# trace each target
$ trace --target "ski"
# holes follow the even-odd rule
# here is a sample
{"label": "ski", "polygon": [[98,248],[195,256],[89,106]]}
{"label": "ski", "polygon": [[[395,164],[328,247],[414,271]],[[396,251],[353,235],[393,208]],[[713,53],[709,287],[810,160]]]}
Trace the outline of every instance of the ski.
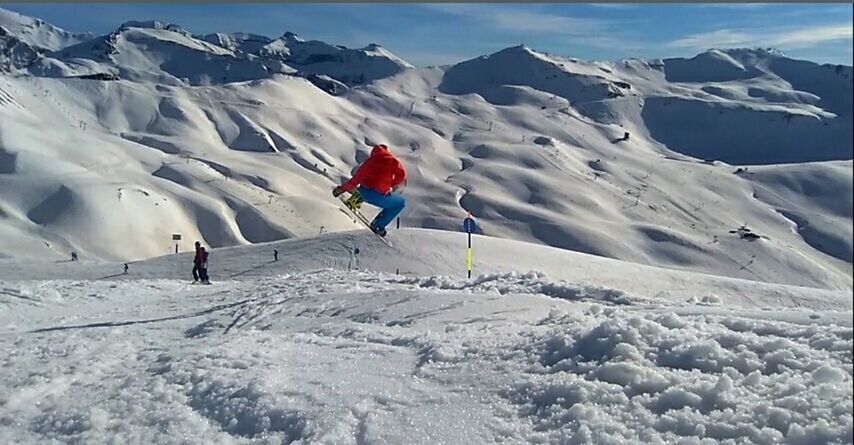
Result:
{"label": "ski", "polygon": [[339,195],[338,199],[346,210],[346,214],[347,213],[356,220],[361,223],[375,236],[381,241],[389,247],[393,247],[393,245],[386,239],[373,231],[370,226],[370,221],[360,212],[356,209],[351,208],[347,203],[347,199],[343,198],[343,195]]}

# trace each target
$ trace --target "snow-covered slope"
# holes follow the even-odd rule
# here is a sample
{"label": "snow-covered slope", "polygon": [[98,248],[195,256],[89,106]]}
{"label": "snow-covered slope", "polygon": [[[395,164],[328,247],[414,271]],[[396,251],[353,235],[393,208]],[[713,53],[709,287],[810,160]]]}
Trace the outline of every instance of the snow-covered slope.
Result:
{"label": "snow-covered slope", "polygon": [[457,64],[448,69],[439,88],[444,92],[455,94],[478,93],[488,101],[497,105],[513,104],[515,100],[507,97],[508,92],[503,89],[509,85],[522,85],[566,99],[570,105],[577,103],[596,102],[611,98],[622,97],[631,91],[631,85],[617,79],[613,72],[600,64],[564,59],[538,52],[524,46],[518,46],[505,49],[493,54]]}
{"label": "snow-covered slope", "polygon": [[57,50],[92,38],[91,34],[74,34],[56,27],[43,21],[0,8],[0,73],[13,73],[26,72],[30,66],[41,58],[44,53]]}
{"label": "snow-covered slope", "polygon": [[[691,59],[670,59],[663,61],[666,79],[692,89],[695,97],[659,97],[647,99],[643,115],[652,136],[672,149],[703,159],[718,159],[731,163],[764,164],[850,159],[852,154],[852,67],[840,65],[822,65],[788,58],[779,53],[760,50],[712,50]],[[694,132],[673,131],[673,127],[702,129]],[[698,88],[708,96],[697,100]]]}
{"label": "snow-covered slope", "polygon": [[[1,42],[0,53],[6,53],[6,64],[38,76],[52,77],[100,76],[171,85],[210,85],[268,78],[275,74],[288,73],[305,77],[326,76],[344,84],[361,84],[394,75],[413,66],[376,44],[359,49],[351,49],[318,41],[305,41],[290,32],[277,39],[246,33],[216,33],[197,37],[175,24],[153,21],[127,21],[112,33],[95,38],[84,39],[50,28],[33,37],[30,28],[37,25],[30,24],[11,27]],[[48,42],[50,46],[42,48],[32,42]]]}
{"label": "snow-covered slope", "polygon": [[[184,251],[198,238],[215,247],[305,236],[358,227],[341,212],[328,194],[379,141],[388,144],[403,160],[409,173],[402,226],[457,230],[466,210],[472,211],[486,235],[526,241],[640,263],[761,281],[835,289],[851,288],[851,68],[821,66],[758,50],[713,51],[689,61],[583,62],[516,47],[447,68],[412,69],[402,61],[364,86],[328,90],[317,85],[335,80],[277,74],[262,49],[278,48],[278,62],[303,75],[307,66],[323,66],[327,75],[363,73],[377,66],[398,60],[377,47],[353,51],[288,35],[276,40],[242,34],[195,37],[175,26],[153,23],[128,23],[115,33],[117,53],[101,58],[109,38],[100,38],[50,54],[58,71],[118,73],[121,80],[108,81],[20,76],[0,76],[0,237],[4,257],[63,260],[74,249],[84,258],[137,260],[170,251],[172,233],[182,233]],[[748,174],[735,174],[739,166],[704,159],[749,161]]]}
{"label": "snow-covered slope", "polygon": [[248,54],[254,54],[263,47],[273,41],[270,37],[248,33],[213,33],[202,36],[201,39],[234,52],[240,52]]}
{"label": "snow-covered slope", "polygon": [[295,34],[288,32],[275,39],[259,35],[243,33],[216,33],[203,36],[203,40],[262,61],[269,66],[283,65],[297,70],[296,74],[313,80],[320,75],[348,85],[355,85],[368,83],[374,80],[392,76],[406,69],[414,68],[410,64],[379,45],[372,44],[360,49],[352,49],[315,40],[305,41]]}
{"label": "snow-covered slope", "polygon": [[40,57],[40,51],[13,35],[8,33],[4,28],[0,27],[0,72],[9,73],[15,73],[27,67]]}
{"label": "snow-covered slope", "polygon": [[[617,300],[646,296],[641,299],[681,304],[699,299],[716,304],[762,309],[777,306],[819,309],[851,309],[852,302],[848,292],[764,283],[642,265],[511,240],[475,235],[473,239],[473,271],[486,277],[475,280],[520,280],[544,293],[559,297],[565,292],[573,292],[568,288],[550,288],[548,284],[561,279],[589,289],[612,288],[620,291],[608,297]],[[228,279],[245,280],[263,279],[284,274],[327,268],[347,270],[361,269],[398,275],[417,280],[428,276],[465,277],[465,234],[425,229],[403,229],[388,234],[395,247],[389,248],[365,231],[350,231],[248,246],[213,248],[210,259],[211,273],[215,281]],[[85,260],[81,262],[60,261],[51,265],[52,273],[71,280],[136,279],[142,276],[178,279],[189,278],[187,265],[192,263],[192,253],[180,253],[129,264],[133,274],[121,275],[122,263]],[[0,260],[0,280],[38,280],[46,277],[41,261]],[[430,286],[458,286],[449,282],[431,282]],[[273,261],[273,249],[281,251],[280,261]],[[516,275],[529,273],[533,274],[521,278]]]}
{"label": "snow-covered slope", "polygon": [[237,55],[231,51],[194,37],[188,32],[173,24],[153,22],[126,22],[114,32],[55,52],[39,61],[30,69],[37,75],[63,77],[108,73],[136,82],[145,82],[169,85],[200,85],[219,84],[265,78],[275,73],[294,72],[285,66],[269,67],[257,61]]}
{"label": "snow-covered slope", "polygon": [[[521,45],[455,65],[448,70],[439,87],[441,91],[453,94],[476,93],[494,105],[513,105],[520,101],[518,87],[527,87],[552,95],[552,105],[565,98],[566,105],[599,122],[611,122],[626,125],[625,119],[644,122],[650,136],[670,149],[702,159],[715,159],[734,164],[768,164],[852,158],[852,126],[851,121],[852,67],[821,65],[789,59],[777,53],[761,50],[712,50],[691,59],[666,59],[660,65],[634,60],[617,63],[587,62],[541,53]],[[635,116],[636,108],[641,108],[641,116]]]}
{"label": "snow-covered slope", "polygon": [[[682,442],[787,443],[846,443],[852,436],[852,305],[849,293],[771,285],[663,270],[488,237],[475,237],[476,278],[462,279],[463,235],[414,229],[394,233],[395,255],[365,232],[329,234],[314,238],[212,250],[210,265],[214,286],[188,285],[190,255],[182,254],[131,264],[126,276],[119,265],[84,261],[27,268],[27,281],[0,261],[0,335],[3,371],[0,376],[0,436],[13,443],[77,442],[214,443],[554,443],[678,443]],[[281,252],[278,263],[271,260],[273,247]],[[397,276],[388,267],[406,267]]]}
{"label": "snow-covered slope", "polygon": [[[21,41],[32,47],[39,49],[53,51],[87,40],[93,37],[90,33],[73,33],[69,32],[38,19],[22,15],[15,12],[0,8],[0,28],[8,35],[12,35]],[[0,32],[0,37],[4,33]]]}
{"label": "snow-covered slope", "polygon": [[378,79],[389,77],[413,66],[378,45],[372,44],[360,49],[351,49],[318,41],[306,41],[291,33],[286,33],[281,37],[272,41],[258,49],[256,54],[264,59],[279,60],[305,74],[324,74],[346,84],[363,84]]}

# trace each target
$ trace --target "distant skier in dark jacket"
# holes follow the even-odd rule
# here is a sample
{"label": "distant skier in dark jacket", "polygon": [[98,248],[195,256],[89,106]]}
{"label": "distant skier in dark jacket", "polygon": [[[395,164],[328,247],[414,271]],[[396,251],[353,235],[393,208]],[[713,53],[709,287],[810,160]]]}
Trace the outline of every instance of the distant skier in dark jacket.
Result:
{"label": "distant skier in dark jacket", "polygon": [[193,263],[194,265],[192,270],[192,274],[194,279],[194,283],[198,282],[200,278],[199,273],[201,264],[203,259],[202,256],[202,249],[200,241],[195,241],[195,253]]}
{"label": "distant skier in dark jacket", "polygon": [[336,197],[358,186],[358,193],[363,201],[383,209],[370,224],[371,230],[381,236],[386,236],[386,226],[405,208],[405,200],[402,195],[393,191],[406,180],[406,172],[401,162],[391,153],[386,145],[380,144],[373,147],[370,157],[361,164],[351,179],[333,189],[332,194]]}
{"label": "distant skier in dark jacket", "polygon": [[211,284],[209,280],[208,269],[208,260],[209,254],[204,247],[200,247],[201,261],[199,267],[199,275],[202,284]]}

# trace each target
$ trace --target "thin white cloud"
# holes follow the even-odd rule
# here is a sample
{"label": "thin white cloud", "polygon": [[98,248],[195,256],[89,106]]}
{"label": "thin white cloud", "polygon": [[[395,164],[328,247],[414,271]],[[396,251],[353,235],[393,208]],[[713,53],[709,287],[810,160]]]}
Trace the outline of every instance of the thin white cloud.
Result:
{"label": "thin white cloud", "polygon": [[691,6],[702,8],[716,8],[723,9],[746,10],[753,10],[762,9],[767,7],[773,4],[765,3],[708,3],[704,4],[696,4]]}
{"label": "thin white cloud", "polygon": [[433,10],[462,17],[477,22],[481,22],[505,32],[529,33],[556,36],[571,37],[573,42],[601,48],[611,49],[615,47],[628,47],[639,48],[638,43],[620,37],[621,32],[618,23],[606,20],[543,13],[526,9],[486,4],[425,4],[421,6]]}
{"label": "thin white cloud", "polygon": [[726,47],[750,45],[756,38],[745,32],[729,29],[721,29],[710,32],[689,35],[671,42],[667,46],[667,47],[701,49]]}
{"label": "thin white cloud", "polygon": [[607,9],[633,9],[637,7],[637,4],[619,3],[591,3],[586,6]]}
{"label": "thin white cloud", "polygon": [[826,42],[852,39],[852,22],[803,27],[781,28],[775,28],[763,30],[739,29],[721,29],[709,32],[690,35],[673,41],[667,44],[668,47],[675,48],[707,49],[712,48],[769,46],[784,49],[790,49],[811,47]]}
{"label": "thin white cloud", "polygon": [[573,35],[586,34],[603,31],[608,27],[606,23],[599,20],[554,15],[535,12],[506,9],[499,9],[491,12],[487,17],[494,25],[505,30],[513,31]]}
{"label": "thin white cloud", "polygon": [[852,28],[854,24],[847,23],[794,30],[788,33],[779,35],[774,38],[775,44],[779,46],[789,46],[793,47],[806,46],[811,46],[818,43],[837,40],[852,39]]}
{"label": "thin white cloud", "polygon": [[576,35],[586,33],[607,31],[613,24],[603,20],[542,13],[526,9],[487,4],[427,4],[423,6],[432,10],[467,18],[473,21],[479,21],[506,31],[533,32],[548,34],[556,34]]}

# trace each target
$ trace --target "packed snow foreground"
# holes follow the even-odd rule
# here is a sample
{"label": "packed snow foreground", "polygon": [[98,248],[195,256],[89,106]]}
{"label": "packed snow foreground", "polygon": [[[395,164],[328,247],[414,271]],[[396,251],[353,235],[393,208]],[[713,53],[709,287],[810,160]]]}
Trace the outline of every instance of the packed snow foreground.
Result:
{"label": "packed snow foreground", "polygon": [[364,231],[214,250],[211,257],[212,286],[189,286],[190,254],[173,255],[132,264],[124,275],[119,264],[86,262],[58,263],[40,273],[35,264],[0,260],[0,361],[0,435],[5,443],[326,443],[330,444],[621,443],[848,443],[852,442],[852,300],[847,292],[768,284],[637,265],[547,247],[480,236],[475,238],[477,278],[463,279],[463,234],[412,229],[391,232],[392,250]]}

